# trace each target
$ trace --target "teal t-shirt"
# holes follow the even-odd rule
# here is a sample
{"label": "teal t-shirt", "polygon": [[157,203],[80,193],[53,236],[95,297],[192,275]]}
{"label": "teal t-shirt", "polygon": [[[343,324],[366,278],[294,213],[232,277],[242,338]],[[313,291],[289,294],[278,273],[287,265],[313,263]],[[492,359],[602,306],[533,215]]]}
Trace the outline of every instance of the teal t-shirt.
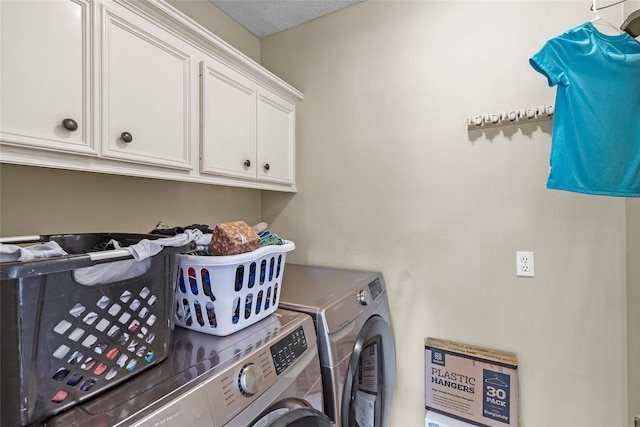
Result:
{"label": "teal t-shirt", "polygon": [[547,183],[547,188],[591,194],[630,197],[640,197],[640,43],[627,34],[609,35],[600,32],[590,21],[569,30],[545,43],[541,50],[531,57],[529,62],[534,69],[547,77],[549,86],[557,85],[550,160],[550,172]]}

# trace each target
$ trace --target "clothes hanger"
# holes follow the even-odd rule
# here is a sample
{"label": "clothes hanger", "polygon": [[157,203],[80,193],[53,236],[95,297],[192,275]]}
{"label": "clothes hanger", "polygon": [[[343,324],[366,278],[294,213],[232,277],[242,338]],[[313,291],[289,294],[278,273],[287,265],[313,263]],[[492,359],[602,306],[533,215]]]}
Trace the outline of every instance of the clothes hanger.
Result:
{"label": "clothes hanger", "polygon": [[[611,23],[600,16],[598,12],[597,2],[596,0],[592,0],[592,4],[591,9],[595,14],[595,18],[590,22],[593,24],[603,24],[614,29],[618,34],[622,34],[623,32],[621,29]],[[623,0],[616,3],[612,4],[607,7],[627,1]]]}
{"label": "clothes hanger", "polygon": [[[619,1],[612,3],[602,7],[598,8],[600,10],[608,8],[622,3],[626,2],[626,0],[619,0]],[[593,4],[590,8],[591,12],[592,11],[594,10],[594,6]]]}

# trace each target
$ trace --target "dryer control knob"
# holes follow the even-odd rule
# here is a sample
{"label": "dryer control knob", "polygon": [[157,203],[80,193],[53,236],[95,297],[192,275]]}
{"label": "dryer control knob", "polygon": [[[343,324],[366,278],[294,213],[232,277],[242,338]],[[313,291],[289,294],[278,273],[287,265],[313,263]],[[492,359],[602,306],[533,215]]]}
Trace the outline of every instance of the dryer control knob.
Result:
{"label": "dryer control knob", "polygon": [[370,301],[369,295],[367,291],[365,290],[360,290],[357,295],[357,299],[358,303],[364,306],[368,305]]}
{"label": "dryer control knob", "polygon": [[239,388],[243,395],[249,397],[259,392],[263,384],[264,376],[260,367],[252,363],[249,363],[243,367],[239,374],[238,383]]}

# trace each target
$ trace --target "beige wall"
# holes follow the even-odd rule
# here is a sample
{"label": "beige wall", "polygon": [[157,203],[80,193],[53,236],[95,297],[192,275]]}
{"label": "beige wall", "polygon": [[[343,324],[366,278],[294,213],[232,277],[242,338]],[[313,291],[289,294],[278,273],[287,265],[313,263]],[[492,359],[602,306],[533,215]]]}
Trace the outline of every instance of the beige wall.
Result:
{"label": "beige wall", "polygon": [[22,235],[89,232],[129,232],[142,233],[151,231],[159,221],[169,224],[181,226],[197,223],[214,226],[218,222],[244,220],[251,225],[260,221],[260,192],[256,190],[159,180],[1,164],[0,169],[0,235],[5,237]]}
{"label": "beige wall", "polygon": [[[382,270],[387,282],[397,349],[397,385],[390,425],[397,427],[424,425],[423,339],[429,335],[517,353],[520,365],[521,425],[529,427],[574,426],[628,426],[626,321],[625,200],[576,194],[545,189],[551,138],[549,122],[538,126],[507,127],[485,133],[466,131],[466,117],[473,115],[554,103],[555,90],[528,65],[528,58],[550,38],[593,17],[587,1],[526,2],[444,1],[369,1],[261,40],[262,64],[306,94],[299,106],[297,129],[297,162],[298,195],[263,193],[262,217],[295,241],[298,248],[288,256],[294,262]],[[536,278],[515,277],[515,251],[535,250]],[[608,20],[622,19],[622,13],[609,10]]]}

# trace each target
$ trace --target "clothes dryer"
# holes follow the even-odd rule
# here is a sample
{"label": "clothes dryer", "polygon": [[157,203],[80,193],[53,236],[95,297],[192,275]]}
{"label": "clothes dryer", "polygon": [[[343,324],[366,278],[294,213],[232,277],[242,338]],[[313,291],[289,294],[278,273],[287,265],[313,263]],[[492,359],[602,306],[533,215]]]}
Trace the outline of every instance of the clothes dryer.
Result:
{"label": "clothes dryer", "polygon": [[382,273],[287,264],[284,274],[279,306],[309,314],[313,317],[318,340],[324,392],[325,411],[338,427],[367,426],[384,427],[388,426],[395,379],[395,345],[390,323],[389,306],[385,284]]}
{"label": "clothes dryer", "polygon": [[328,427],[334,424],[323,412],[322,385],[314,325],[311,316],[279,308],[275,313],[251,326],[226,337],[218,337],[177,327],[174,332],[169,355],[166,360],[120,386],[43,423],[46,427],[127,426],[146,426],[285,427]]}

